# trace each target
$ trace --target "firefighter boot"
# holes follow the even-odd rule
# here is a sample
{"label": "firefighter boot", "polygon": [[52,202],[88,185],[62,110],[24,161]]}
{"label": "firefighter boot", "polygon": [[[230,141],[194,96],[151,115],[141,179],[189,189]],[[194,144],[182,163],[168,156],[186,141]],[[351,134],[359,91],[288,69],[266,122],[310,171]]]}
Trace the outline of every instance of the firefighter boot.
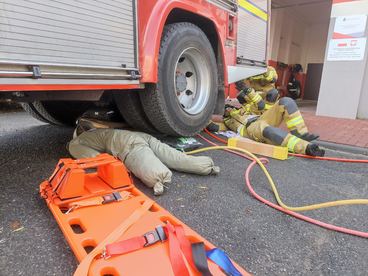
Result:
{"label": "firefighter boot", "polygon": [[319,147],[317,144],[310,143],[307,147],[306,151],[306,155],[321,157],[323,157],[325,154],[325,150],[320,148]]}

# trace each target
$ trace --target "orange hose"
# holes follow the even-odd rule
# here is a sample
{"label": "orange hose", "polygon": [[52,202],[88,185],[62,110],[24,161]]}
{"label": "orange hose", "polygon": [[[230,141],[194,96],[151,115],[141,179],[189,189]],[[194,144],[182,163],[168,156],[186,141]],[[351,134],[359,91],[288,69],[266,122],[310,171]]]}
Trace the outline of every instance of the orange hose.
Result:
{"label": "orange hose", "polygon": [[213,134],[205,128],[204,130],[206,134],[207,134],[218,141],[224,144],[227,144],[228,143],[227,140],[221,138]]}
{"label": "orange hose", "polygon": [[[344,158],[324,157],[316,157],[300,154],[289,153],[290,156],[298,157],[302,158],[319,160],[326,161],[340,162],[347,163],[368,163],[368,160],[360,159],[348,159]],[[227,140],[221,138],[215,135],[206,129],[204,129],[205,133],[207,134],[218,141],[224,144],[227,144]]]}
{"label": "orange hose", "polygon": [[319,160],[328,161],[340,162],[349,163],[368,163],[368,160],[360,159],[348,159],[342,158],[324,157],[316,157],[300,154],[289,153],[289,155],[297,157],[301,157],[302,158]]}

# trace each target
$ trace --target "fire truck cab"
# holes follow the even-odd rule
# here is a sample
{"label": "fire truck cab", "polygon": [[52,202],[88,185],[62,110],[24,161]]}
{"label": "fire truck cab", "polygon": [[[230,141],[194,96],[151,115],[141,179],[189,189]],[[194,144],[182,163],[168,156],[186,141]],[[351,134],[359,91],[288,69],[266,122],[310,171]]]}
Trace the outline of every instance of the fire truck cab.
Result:
{"label": "fire truck cab", "polygon": [[112,106],[117,108],[127,123],[138,130],[185,136],[194,134],[206,126],[212,114],[222,112],[225,98],[229,93],[231,83],[262,73],[266,70],[270,4],[268,0],[73,0],[0,0],[0,97],[13,99],[21,103],[25,110],[39,120],[58,125],[73,125],[78,117],[93,106]]}

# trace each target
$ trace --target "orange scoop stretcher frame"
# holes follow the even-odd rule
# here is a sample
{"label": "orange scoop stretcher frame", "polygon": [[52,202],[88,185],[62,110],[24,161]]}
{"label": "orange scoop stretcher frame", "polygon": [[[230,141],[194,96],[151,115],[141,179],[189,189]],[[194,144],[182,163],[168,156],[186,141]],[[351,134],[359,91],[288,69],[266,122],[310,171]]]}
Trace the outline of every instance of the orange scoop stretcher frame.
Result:
{"label": "orange scoop stretcher frame", "polygon": [[[74,160],[70,159],[61,159],[51,177],[40,185],[40,194],[46,200],[47,204],[75,255],[79,264],[74,276],[131,275],[173,275],[177,276],[194,275],[226,275],[224,271],[215,263],[202,254],[191,250],[195,245],[203,248],[203,252],[216,248],[214,246],[144,194],[135,187],[129,173],[122,162],[107,154],[102,154],[94,158]],[[235,263],[230,261],[240,274],[245,276],[249,274]],[[203,272],[197,259],[202,259]]]}

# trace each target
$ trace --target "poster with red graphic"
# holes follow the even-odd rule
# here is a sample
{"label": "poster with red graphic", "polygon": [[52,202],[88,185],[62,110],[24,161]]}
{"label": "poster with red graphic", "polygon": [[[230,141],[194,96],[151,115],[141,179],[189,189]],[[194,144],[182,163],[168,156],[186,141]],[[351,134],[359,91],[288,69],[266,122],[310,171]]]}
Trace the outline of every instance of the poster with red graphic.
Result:
{"label": "poster with red graphic", "polygon": [[367,19],[367,15],[355,15],[351,16],[341,16],[336,18],[333,36],[330,42],[328,52],[327,61],[360,61],[364,59],[365,52],[367,40],[365,36],[366,31]]}

